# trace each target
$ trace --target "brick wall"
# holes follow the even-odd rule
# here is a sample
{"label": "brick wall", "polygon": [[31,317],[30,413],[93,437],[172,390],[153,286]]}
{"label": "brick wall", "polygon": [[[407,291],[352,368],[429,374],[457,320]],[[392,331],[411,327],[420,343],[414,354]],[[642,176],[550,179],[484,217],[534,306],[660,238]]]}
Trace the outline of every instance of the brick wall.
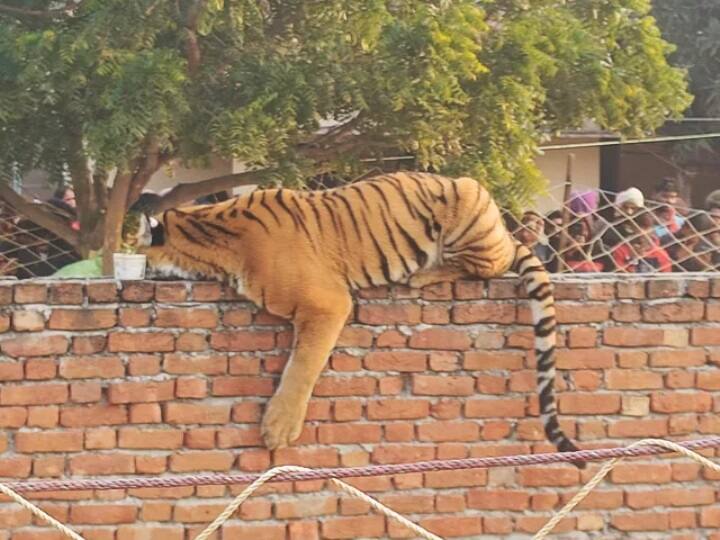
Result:
{"label": "brick wall", "polygon": [[[257,422],[285,361],[291,337],[288,326],[212,283],[140,282],[118,288],[114,282],[24,282],[0,285],[0,476],[14,478],[150,475],[199,471],[263,471],[274,465],[343,466],[547,451],[537,411],[528,306],[517,299],[514,280],[498,280],[489,284],[461,281],[414,291],[406,289],[362,291],[354,316],[315,391],[300,445],[270,454],[260,446]],[[720,277],[646,281],[628,277],[556,283],[562,344],[558,353],[560,409],[564,429],[586,447],[613,445],[644,437],[690,438],[720,433]],[[594,464],[585,471],[559,466],[414,474],[357,480],[352,483],[445,537],[527,538],[598,469]],[[684,459],[645,459],[622,464],[560,527],[564,531],[581,531],[571,538],[625,538],[720,539],[720,505],[713,476]],[[191,538],[241,489],[237,486],[44,494],[35,496],[50,513],[94,540],[182,540]],[[223,538],[289,539],[406,538],[406,531],[317,482],[274,484],[242,507],[240,519],[231,522]],[[20,507],[0,500],[0,540],[56,540],[60,536],[40,526]]]}

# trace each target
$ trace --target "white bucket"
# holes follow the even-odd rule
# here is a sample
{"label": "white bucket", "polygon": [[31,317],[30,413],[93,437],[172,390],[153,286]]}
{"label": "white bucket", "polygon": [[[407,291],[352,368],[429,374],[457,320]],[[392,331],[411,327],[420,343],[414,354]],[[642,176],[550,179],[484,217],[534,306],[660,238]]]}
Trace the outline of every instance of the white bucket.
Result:
{"label": "white bucket", "polygon": [[113,253],[114,278],[120,280],[141,280],[145,278],[146,262],[146,254]]}

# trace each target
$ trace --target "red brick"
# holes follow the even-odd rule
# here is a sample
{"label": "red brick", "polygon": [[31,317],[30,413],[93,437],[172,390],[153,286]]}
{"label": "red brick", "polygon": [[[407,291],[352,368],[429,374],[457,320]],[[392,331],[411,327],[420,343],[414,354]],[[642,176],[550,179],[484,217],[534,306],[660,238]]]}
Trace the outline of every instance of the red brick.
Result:
{"label": "red brick", "polygon": [[434,328],[415,332],[410,336],[409,344],[410,348],[423,349],[456,350],[464,351],[469,349],[471,345],[471,339],[466,333],[444,328]]}
{"label": "red brick", "polygon": [[134,354],[129,356],[128,361],[128,374],[131,376],[150,376],[159,374],[160,370],[160,355],[144,354]]}
{"label": "red brick", "polygon": [[49,431],[47,432],[19,432],[15,434],[15,442],[16,450],[23,453],[48,452],[68,452],[79,451],[83,449],[83,440],[82,433],[71,431]]}
{"label": "red brick", "polygon": [[111,309],[54,309],[52,312],[48,322],[48,328],[59,330],[85,330],[104,329],[113,327],[116,323],[116,317],[115,310]]}
{"label": "red brick", "polygon": [[320,378],[313,391],[313,396],[366,396],[374,394],[377,386],[377,379],[370,377],[353,377],[349,378],[325,376]]}
{"label": "red brick", "polygon": [[690,349],[688,350],[667,350],[655,351],[650,353],[650,365],[654,367],[681,367],[700,366],[705,364],[706,359],[706,355],[705,351],[697,349]]}
{"label": "red brick", "polygon": [[671,393],[653,393],[651,397],[651,409],[653,412],[668,413],[691,412],[697,412],[702,413],[711,411],[712,405],[712,398],[710,394],[704,393],[687,393],[673,392]]}
{"label": "red brick", "polygon": [[467,370],[478,370],[501,369],[517,370],[523,368],[525,355],[523,353],[503,352],[481,352],[468,352],[464,354],[463,368]]}
{"label": "red brick", "polygon": [[176,342],[176,351],[186,351],[190,352],[203,351],[208,349],[208,345],[207,336],[200,334],[185,332],[187,333],[179,333]]}
{"label": "red brick", "polygon": [[669,525],[669,515],[665,512],[652,512],[644,513],[635,512],[631,513],[620,513],[616,514],[611,517],[611,523],[613,527],[621,531],[663,531],[668,529]]}
{"label": "red brick", "polygon": [[528,467],[520,469],[520,476],[519,481],[521,485],[534,487],[543,486],[571,486],[579,483],[580,479],[580,471],[574,467],[559,467],[546,466],[542,467]]}
{"label": "red brick", "polygon": [[96,382],[79,382],[70,384],[70,400],[75,403],[88,403],[100,401],[102,396],[102,386]]}
{"label": "red brick", "polygon": [[67,337],[61,335],[31,334],[29,335],[23,335],[0,342],[0,348],[2,352],[12,357],[20,357],[45,356],[66,353],[69,347],[69,341]]}
{"label": "red brick", "polygon": [[374,334],[369,330],[364,328],[344,327],[338,339],[336,346],[339,347],[353,347],[368,348],[372,346],[373,338]]}
{"label": "red brick", "polygon": [[478,424],[469,421],[461,422],[444,422],[440,421],[426,424],[421,424],[417,427],[418,437],[418,441],[443,442],[451,441],[464,442],[471,442],[479,439],[479,428]]}
{"label": "red brick", "polygon": [[454,294],[456,299],[462,300],[482,299],[485,295],[485,282],[480,280],[459,280],[454,283]]}
{"label": "red brick", "polygon": [[87,336],[74,336],[72,344],[72,349],[73,353],[82,355],[98,353],[105,349],[107,338],[103,335],[91,335]]}
{"label": "red brick", "polygon": [[154,296],[154,283],[147,281],[136,281],[134,282],[128,281],[122,283],[121,298],[128,302],[148,302],[152,300]]}
{"label": "red brick", "polygon": [[582,303],[558,303],[556,306],[556,316],[558,323],[565,324],[569,324],[595,322],[604,322],[610,319],[610,309],[608,304]]}
{"label": "red brick", "polygon": [[670,482],[672,473],[671,464],[667,463],[654,463],[650,464],[633,462],[634,463],[621,463],[617,464],[610,474],[611,482],[618,484],[626,484],[647,483],[662,484]]}
{"label": "red brick", "polygon": [[700,301],[690,300],[683,301],[675,299],[669,303],[657,304],[643,305],[643,320],[647,322],[661,323],[668,322],[689,322],[702,320],[704,312],[704,303]]}
{"label": "red brick", "polygon": [[14,330],[21,332],[25,331],[34,332],[43,330],[45,326],[45,318],[41,312],[33,310],[24,310],[22,311],[16,311],[12,313],[12,325]]}
{"label": "red brick", "polygon": [[427,368],[427,354],[418,352],[369,352],[364,359],[364,365],[366,369],[373,371],[398,371],[402,372],[425,371]]}
{"label": "red brick", "polygon": [[308,522],[302,521],[293,521],[288,524],[288,540],[320,540],[319,534],[318,523],[312,521]]}
{"label": "red brick", "polygon": [[44,384],[35,384],[19,386],[5,386],[0,389],[0,404],[5,405],[44,405],[64,403],[68,400],[69,394],[69,389],[67,384],[55,383],[48,383]]}
{"label": "red brick", "polygon": [[116,356],[84,356],[80,357],[68,357],[61,360],[59,371],[60,376],[67,379],[86,378],[119,378],[125,376],[125,368],[121,359]]}
{"label": "red brick", "polygon": [[47,289],[45,284],[39,283],[21,283],[14,286],[14,302],[18,304],[41,303],[45,303],[47,300]]}
{"label": "red brick", "polygon": [[480,323],[511,324],[516,320],[517,312],[517,307],[515,303],[484,302],[480,303],[476,303],[455,305],[452,309],[451,318],[452,322],[456,324],[473,324]]}
{"label": "red brick", "polygon": [[408,340],[407,337],[396,330],[386,330],[380,334],[377,338],[376,342],[376,346],[380,348],[389,347],[405,347]]}
{"label": "red brick", "polygon": [[215,328],[218,323],[218,316],[217,311],[213,309],[193,307],[194,308],[181,308],[176,306],[171,308],[157,308],[155,320],[155,325],[159,327],[201,328]]}
{"label": "red brick", "polygon": [[490,490],[484,488],[468,491],[467,498],[469,508],[484,510],[510,510],[519,511],[528,509],[530,502],[530,496],[527,492],[516,490]]}
{"label": "red brick", "polygon": [[315,496],[311,497],[305,496],[295,500],[276,501],[275,506],[275,514],[276,518],[285,520],[291,519],[334,514],[337,512],[338,502],[336,497],[332,496]]}
{"label": "red brick", "polygon": [[556,353],[556,366],[560,369],[604,369],[614,367],[614,354],[612,350],[602,349],[586,349],[558,350]]}
{"label": "red brick", "polygon": [[632,328],[620,327],[612,327],[604,329],[604,344],[613,346],[628,347],[656,346],[664,343],[664,335],[663,330],[658,329]]}
{"label": "red brick", "polygon": [[60,415],[60,424],[65,427],[75,427],[98,426],[124,424],[128,422],[128,415],[127,410],[124,406],[106,405],[94,405],[90,406],[67,407],[62,409]]}
{"label": "red brick", "polygon": [[400,419],[415,419],[424,418],[429,415],[429,402],[424,400],[395,399],[368,400],[367,407],[367,417],[371,420]]}
{"label": "red brick", "polygon": [[57,369],[56,359],[52,358],[33,358],[26,361],[25,370],[25,378],[29,380],[43,380],[55,378]]}
{"label": "red brick", "polygon": [[381,425],[373,424],[355,424],[323,424],[318,427],[318,441],[322,444],[341,444],[364,443],[376,443],[380,441],[382,433]]}
{"label": "red brick", "polygon": [[119,319],[118,326],[125,327],[136,328],[147,327],[151,325],[152,311],[150,308],[133,307],[123,307],[119,309]]}
{"label": "red brick", "polygon": [[0,407],[0,427],[5,428],[18,428],[25,425],[25,423],[28,417],[28,410],[24,407]]}
{"label": "red brick", "polygon": [[274,381],[270,378],[248,377],[235,377],[230,376],[226,377],[218,377],[213,380],[212,389],[212,395],[217,396],[272,396],[274,389]]}
{"label": "red brick", "polygon": [[412,382],[412,393],[418,395],[441,395],[468,396],[474,394],[474,378],[465,376],[444,376],[422,375],[413,375]]}
{"label": "red brick", "polygon": [[208,383],[206,379],[195,377],[181,377],[176,380],[175,396],[179,398],[200,399],[206,397],[208,394]]}
{"label": "red brick", "polygon": [[485,418],[524,417],[526,409],[525,399],[520,398],[498,399],[490,398],[488,399],[470,399],[465,404],[465,416],[473,418]]}
{"label": "red brick", "polygon": [[570,328],[568,335],[568,346],[572,348],[582,348],[595,347],[597,341],[598,331],[593,328],[580,327]]}
{"label": "red brick", "polygon": [[566,393],[559,396],[559,411],[563,414],[612,414],[620,412],[621,400],[620,394],[588,393],[589,394],[577,393]]}
{"label": "red brick", "polygon": [[450,324],[450,311],[448,307],[440,305],[430,305],[428,306],[422,306],[422,322],[426,324]]}
{"label": "red brick", "polygon": [[696,327],[691,329],[691,341],[692,345],[704,346],[707,345],[720,345],[720,327]]}
{"label": "red brick", "polygon": [[136,520],[137,512],[137,507],[129,504],[101,504],[73,505],[70,509],[70,518],[69,522],[73,524],[81,524],[100,525],[111,524],[132,523]]}
{"label": "red brick", "polygon": [[270,350],[275,348],[275,332],[271,331],[250,331],[240,330],[238,331],[229,331],[212,334],[210,340],[211,347],[216,350],[223,351],[257,351]]}
{"label": "red brick", "polygon": [[123,428],[119,430],[119,438],[118,445],[120,448],[141,449],[149,449],[170,450],[182,447],[183,443],[183,434],[182,430],[170,429],[126,428]]}
{"label": "red brick", "polygon": [[661,374],[644,370],[629,370],[611,369],[606,372],[607,389],[616,390],[628,390],[655,389],[663,387],[663,380]]}
{"label": "red brick", "polygon": [[159,332],[125,333],[127,332],[115,332],[108,335],[108,350],[111,352],[169,352],[174,350],[174,338],[172,334]]}
{"label": "red brick", "polygon": [[[27,410],[27,423],[28,427],[36,427],[49,428],[56,427],[59,422],[59,407],[55,406],[40,406],[38,407],[29,407]],[[3,411],[10,411],[17,408],[2,408],[0,411],[0,419],[2,416]],[[2,427],[1,420],[0,422],[0,427]]]}
{"label": "red brick", "polygon": [[81,304],[84,298],[83,291],[83,286],[79,283],[61,282],[59,283],[50,283],[49,290],[49,297],[48,299],[50,304]]}
{"label": "red brick", "polygon": [[364,324],[373,325],[415,324],[419,323],[421,318],[421,306],[414,304],[392,304],[388,305],[376,304],[366,304],[358,306],[357,321]]}
{"label": "red brick", "polygon": [[218,471],[229,471],[234,462],[234,456],[231,452],[223,451],[188,451],[186,452],[175,453],[170,456],[170,470],[174,472]]}
{"label": "red brick", "polygon": [[116,282],[112,281],[113,282],[94,281],[94,280],[87,283],[85,287],[89,303],[101,303],[116,302],[118,298],[118,292]]}
{"label": "red brick", "polygon": [[644,419],[640,420],[619,420],[609,425],[608,430],[609,437],[631,438],[642,437],[656,437],[661,438],[667,436],[668,432],[668,426],[667,419]]}
{"label": "red brick", "polygon": [[165,401],[173,399],[174,395],[174,381],[171,380],[167,381],[127,382],[111,384],[108,389],[108,402],[114,404]]}
{"label": "red brick", "polygon": [[135,465],[134,456],[123,454],[114,453],[112,454],[86,454],[74,455],[69,458],[69,468],[73,475],[85,475],[89,476],[102,475],[131,474],[135,473]]}
{"label": "red brick", "polygon": [[188,403],[178,403],[172,402],[165,405],[165,421],[170,424],[225,424],[229,421],[231,406],[228,404],[216,405]]}
{"label": "red brick", "polygon": [[352,539],[362,537],[382,537],[385,533],[385,520],[383,516],[375,515],[369,515],[367,516],[341,517],[330,518],[322,522],[321,527],[322,537],[329,540],[344,539]]}

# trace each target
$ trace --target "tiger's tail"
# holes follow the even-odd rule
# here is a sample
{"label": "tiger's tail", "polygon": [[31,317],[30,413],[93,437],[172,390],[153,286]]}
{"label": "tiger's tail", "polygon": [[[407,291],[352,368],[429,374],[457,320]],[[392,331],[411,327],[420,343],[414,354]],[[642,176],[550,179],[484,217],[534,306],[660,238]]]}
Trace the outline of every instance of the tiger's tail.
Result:
{"label": "tiger's tail", "polygon": [[[579,450],[560,428],[558,421],[554,388],[555,374],[556,320],[552,285],[547,272],[540,261],[528,247],[518,243],[512,270],[518,274],[525,287],[530,300],[535,339],[535,352],[537,360],[537,379],[540,414],[547,438],[562,452]],[[583,468],[585,464],[575,463],[578,467]]]}

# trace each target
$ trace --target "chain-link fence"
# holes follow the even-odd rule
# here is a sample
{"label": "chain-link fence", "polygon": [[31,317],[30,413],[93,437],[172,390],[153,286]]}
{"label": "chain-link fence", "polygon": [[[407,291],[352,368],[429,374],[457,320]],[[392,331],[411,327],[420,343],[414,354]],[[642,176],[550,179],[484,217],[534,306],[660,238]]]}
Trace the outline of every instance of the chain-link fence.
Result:
{"label": "chain-link fence", "polygon": [[49,276],[59,269],[68,264],[79,260],[79,256],[71,246],[52,232],[38,225],[26,216],[19,215],[13,208],[0,200],[0,276],[5,277],[13,276],[22,279]]}
{"label": "chain-link fence", "polygon": [[553,188],[542,203],[542,207],[554,209],[543,213],[528,210],[519,219],[506,214],[506,222],[516,238],[531,247],[552,273],[620,272],[643,273],[720,271],[720,204],[701,210],[691,208],[679,198],[669,201],[649,201],[634,187],[616,194],[597,189],[576,189],[568,197],[563,185]]}
{"label": "chain-link fence", "polygon": [[[578,189],[567,197],[562,185],[554,187],[540,203],[545,212],[529,211],[518,218],[505,214],[508,227],[519,240],[532,247],[551,273],[620,272],[644,273],[720,271],[720,205],[704,210],[692,209],[679,200],[672,203],[646,200],[642,193],[634,188],[616,194],[595,189]],[[0,201],[0,276],[14,276],[20,279],[49,276],[62,267],[80,258],[68,243]],[[53,209],[49,203],[37,203]],[[72,218],[60,212],[67,220]]]}

